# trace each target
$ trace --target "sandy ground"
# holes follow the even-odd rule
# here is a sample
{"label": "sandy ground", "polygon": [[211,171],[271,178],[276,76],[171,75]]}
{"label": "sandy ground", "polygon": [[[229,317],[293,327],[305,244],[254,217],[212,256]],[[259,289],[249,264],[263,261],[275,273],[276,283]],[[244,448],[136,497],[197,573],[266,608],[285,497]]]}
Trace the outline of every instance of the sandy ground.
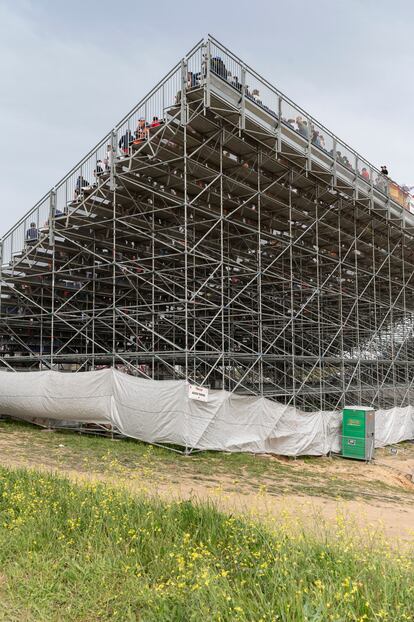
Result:
{"label": "sandy ground", "polygon": [[[151,495],[159,495],[167,500],[178,499],[196,499],[202,501],[212,501],[226,511],[247,514],[252,517],[272,522],[288,518],[299,526],[322,531],[340,519],[354,527],[384,532],[390,541],[414,541],[414,444],[406,444],[398,448],[398,454],[392,454],[389,449],[377,451],[375,464],[366,465],[353,461],[321,459],[307,463],[303,460],[287,461],[283,458],[261,457],[257,459],[287,464],[291,470],[288,479],[265,477],[253,483],[251,477],[235,479],[231,472],[208,473],[208,477],[193,474],[190,467],[180,474],[173,468],[160,469],[158,465],[143,471],[131,469],[108,469],[101,471],[86,469],[72,460],[64,461],[65,446],[56,434],[56,451],[51,452],[37,443],[35,452],[30,441],[30,432],[22,432],[28,437],[23,445],[16,445],[16,435],[4,434],[0,428],[0,465],[14,468],[23,467],[62,474],[77,482],[101,482],[123,487],[134,493],[141,492]],[[318,486],[326,486],[329,481],[340,481],[339,492],[346,486],[347,498],[318,492]],[[314,475],[308,494],[303,486],[299,493],[295,488],[295,475],[300,476],[305,468]],[[64,459],[55,458],[60,450]]]}

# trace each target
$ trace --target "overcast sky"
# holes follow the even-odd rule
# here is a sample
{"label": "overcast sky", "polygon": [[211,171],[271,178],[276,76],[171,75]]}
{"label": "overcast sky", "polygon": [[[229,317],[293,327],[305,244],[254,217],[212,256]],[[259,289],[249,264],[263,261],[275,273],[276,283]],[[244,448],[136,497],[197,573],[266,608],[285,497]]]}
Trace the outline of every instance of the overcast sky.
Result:
{"label": "overcast sky", "polygon": [[169,1],[143,2],[139,0],[0,0],[0,197],[0,236],[40,198],[139,100],[202,37],[210,32],[287,95],[377,166],[386,163],[392,177],[402,183],[414,185],[412,122],[414,98],[414,2],[410,0],[249,0]]}

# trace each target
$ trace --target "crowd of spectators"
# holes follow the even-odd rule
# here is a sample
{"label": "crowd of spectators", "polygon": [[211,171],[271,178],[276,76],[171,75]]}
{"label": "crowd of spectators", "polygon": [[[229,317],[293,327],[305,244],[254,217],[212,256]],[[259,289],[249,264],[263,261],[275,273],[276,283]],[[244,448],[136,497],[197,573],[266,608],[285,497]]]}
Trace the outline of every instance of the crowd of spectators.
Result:
{"label": "crowd of spectators", "polygon": [[[350,160],[347,154],[335,149],[328,150],[323,132],[304,116],[299,115],[295,117],[281,118],[284,123],[312,144],[329,155],[350,171],[354,171],[354,165]],[[154,115],[151,122],[147,122],[144,117],[140,117],[134,132],[127,128],[120,138],[118,144],[120,158],[131,156],[133,145],[139,145],[148,138],[150,129],[159,126],[165,122]],[[106,148],[105,158],[97,160],[93,174],[96,181],[92,184],[81,175],[77,177],[74,192],[74,201],[77,201],[85,188],[92,188],[99,184],[99,178],[110,171],[116,155],[116,151],[109,143]],[[210,60],[210,68],[212,72],[227,82],[240,93],[243,94],[243,86],[237,75],[233,75],[220,57],[216,56]],[[263,103],[258,88],[250,89],[246,83],[244,93],[245,97],[260,106],[273,116],[278,117],[276,113]],[[383,165],[373,182],[373,186],[386,193],[388,185],[388,171],[387,166]],[[187,75],[187,89],[197,88],[201,85],[202,72],[193,72],[189,71]],[[39,239],[39,230],[32,222],[26,232],[26,243],[31,244]],[[358,171],[359,175],[367,182],[371,181],[370,169],[363,165]],[[403,192],[410,193],[414,187],[402,186]],[[179,104],[181,100],[181,90],[176,95],[176,103]]]}
{"label": "crowd of spectators", "polygon": [[[338,148],[335,153],[333,148],[328,150],[323,132],[318,128],[313,125],[311,121],[301,115],[287,118],[282,117],[282,121],[315,146],[326,153],[350,171],[355,171],[355,162],[351,162],[350,157],[354,159],[353,154],[342,153]],[[229,71],[221,57],[216,56],[211,59],[210,70],[227,82],[242,94],[243,87],[238,77]],[[383,165],[380,172],[373,181],[373,185],[383,192],[387,192],[388,180],[388,171],[387,166]],[[259,91],[257,88],[250,90],[248,84],[245,87],[245,96],[268,111],[274,116],[278,116],[275,112],[264,105],[260,97]],[[369,183],[371,180],[371,175],[369,170],[366,166],[362,166],[358,171],[359,175]],[[198,86],[200,79],[200,74],[189,74],[188,86]],[[197,75],[197,79],[193,80],[195,75]]]}

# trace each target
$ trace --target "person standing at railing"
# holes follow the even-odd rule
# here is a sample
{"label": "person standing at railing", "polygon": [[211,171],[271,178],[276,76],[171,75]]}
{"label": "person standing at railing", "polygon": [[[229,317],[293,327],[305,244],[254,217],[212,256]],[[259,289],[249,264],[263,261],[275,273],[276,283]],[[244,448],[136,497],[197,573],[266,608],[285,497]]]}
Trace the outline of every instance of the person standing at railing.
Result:
{"label": "person standing at railing", "polygon": [[386,165],[382,165],[384,166],[381,166],[381,172],[384,176],[388,176],[389,174],[388,170]]}

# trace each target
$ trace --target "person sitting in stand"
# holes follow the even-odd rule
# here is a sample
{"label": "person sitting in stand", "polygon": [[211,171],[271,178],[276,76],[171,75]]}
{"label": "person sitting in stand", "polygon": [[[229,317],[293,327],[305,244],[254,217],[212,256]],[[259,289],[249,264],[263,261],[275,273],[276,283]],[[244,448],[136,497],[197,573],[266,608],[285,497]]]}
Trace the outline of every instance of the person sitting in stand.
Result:
{"label": "person sitting in stand", "polygon": [[90,185],[88,181],[86,181],[82,175],[79,175],[76,182],[75,186],[75,190],[74,192],[75,196],[74,200],[76,201],[81,193],[82,189],[83,188],[87,187]]}
{"label": "person sitting in stand", "polygon": [[[99,177],[105,172],[104,170],[105,166],[103,162],[99,159],[96,163],[96,167],[93,172],[94,176],[96,179],[99,184]],[[96,183],[95,186],[97,185]]]}
{"label": "person sitting in stand", "polygon": [[259,90],[257,89],[253,89],[252,93],[252,97],[256,104],[262,105],[262,102],[260,98]]}
{"label": "person sitting in stand", "polygon": [[361,170],[361,175],[364,179],[368,181],[370,180],[370,176],[369,172],[366,167],[363,167]]}
{"label": "person sitting in stand", "polygon": [[26,232],[26,241],[29,245],[37,241],[39,236],[38,233],[38,229],[35,224],[36,223],[32,222]]}
{"label": "person sitting in stand", "polygon": [[118,145],[120,149],[122,154],[127,155],[129,154],[129,148],[133,141],[133,137],[132,133],[128,127],[124,135],[122,135],[119,141]]}
{"label": "person sitting in stand", "polygon": [[151,127],[157,127],[161,125],[161,122],[157,116],[154,116],[152,120]]}
{"label": "person sitting in stand", "polygon": [[187,88],[190,89],[198,85],[200,80],[200,73],[196,73],[189,71],[187,74]]}
{"label": "person sitting in stand", "polygon": [[144,118],[141,117],[138,122],[138,124],[135,133],[135,139],[132,144],[139,144],[144,140],[146,139],[148,131],[148,129]]}
{"label": "person sitting in stand", "polygon": [[239,80],[237,76],[238,75],[233,75],[231,79],[231,83],[234,88],[236,88],[240,93],[242,90],[242,85]]}

